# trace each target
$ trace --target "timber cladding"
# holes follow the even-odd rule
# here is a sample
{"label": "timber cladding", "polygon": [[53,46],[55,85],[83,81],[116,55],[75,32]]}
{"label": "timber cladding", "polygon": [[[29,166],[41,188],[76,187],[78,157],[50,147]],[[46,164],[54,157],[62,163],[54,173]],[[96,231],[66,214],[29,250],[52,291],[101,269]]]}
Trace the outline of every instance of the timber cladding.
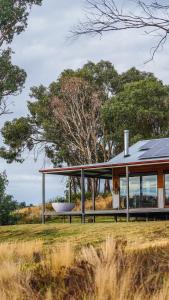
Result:
{"label": "timber cladding", "polygon": [[[169,172],[169,164],[164,164],[166,165],[160,164],[156,165],[140,166],[129,166],[129,174],[132,175],[142,174],[155,173],[158,175],[157,177],[158,183],[157,181],[158,188],[163,188],[165,183],[164,182],[164,174],[168,172]],[[114,168],[113,171],[113,176],[114,174],[113,181],[113,189],[115,192],[116,194],[119,190],[120,180],[119,181],[120,176],[124,176],[126,175],[126,171],[125,167],[121,167],[119,168]]]}

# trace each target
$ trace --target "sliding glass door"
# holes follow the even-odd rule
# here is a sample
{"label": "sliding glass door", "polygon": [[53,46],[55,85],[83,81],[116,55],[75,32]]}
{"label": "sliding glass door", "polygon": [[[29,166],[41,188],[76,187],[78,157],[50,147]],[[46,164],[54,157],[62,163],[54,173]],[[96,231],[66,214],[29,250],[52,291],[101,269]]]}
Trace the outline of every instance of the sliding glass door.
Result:
{"label": "sliding glass door", "polygon": [[165,207],[169,207],[169,174],[165,174]]}
{"label": "sliding glass door", "polygon": [[[132,208],[157,207],[158,200],[157,193],[157,175],[139,175],[137,176],[133,176],[129,177],[129,207]],[[126,178],[121,176],[120,181],[120,208],[126,208],[126,196],[127,192],[126,185]]]}
{"label": "sliding glass door", "polygon": [[139,207],[157,207],[158,203],[157,194],[157,175],[148,175],[146,176],[142,176],[142,189],[141,206]]}
{"label": "sliding glass door", "polygon": [[140,180],[140,176],[135,176],[137,177],[130,177],[129,180],[129,207],[136,208],[140,207],[140,197],[141,189]]}

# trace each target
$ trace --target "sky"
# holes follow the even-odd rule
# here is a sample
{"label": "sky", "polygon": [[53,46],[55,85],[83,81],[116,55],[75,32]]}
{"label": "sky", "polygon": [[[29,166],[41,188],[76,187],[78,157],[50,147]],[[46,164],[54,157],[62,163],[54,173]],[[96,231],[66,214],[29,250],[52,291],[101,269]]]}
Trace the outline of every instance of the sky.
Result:
{"label": "sky", "polygon": [[[20,67],[24,68],[27,73],[27,78],[24,89],[20,95],[9,99],[10,109],[14,113],[1,118],[0,123],[1,127],[5,120],[11,120],[17,117],[28,115],[27,102],[29,99],[30,87],[42,84],[47,86],[58,77],[63,70],[69,68],[76,69],[82,66],[89,61],[99,62],[101,59],[111,61],[114,65],[118,72],[122,72],[134,66],[141,70],[154,72],[157,77],[167,83],[169,83],[169,63],[168,52],[169,48],[167,44],[163,50],[162,48],[151,63],[144,64],[150,57],[150,50],[155,42],[155,38],[148,36],[142,31],[134,31],[116,32],[107,34],[103,37],[81,37],[80,39],[72,40],[68,39],[69,33],[71,29],[84,15],[85,0],[64,0],[60,1],[52,0],[43,0],[43,5],[40,7],[33,7],[28,20],[28,26],[25,32],[15,38],[11,46],[15,54],[13,54],[13,62]],[[28,205],[29,203],[37,204],[41,202],[41,175],[38,170],[44,167],[51,167],[50,160],[44,159],[43,155],[39,156],[38,160],[35,162],[33,153],[25,153],[25,162],[22,164],[16,163],[8,164],[2,159],[0,159],[0,172],[6,170],[9,183],[7,190],[17,201],[26,201]],[[59,195],[63,195],[65,186],[65,178],[48,175],[46,179],[46,198],[51,199]],[[130,2],[126,0],[125,3]]]}

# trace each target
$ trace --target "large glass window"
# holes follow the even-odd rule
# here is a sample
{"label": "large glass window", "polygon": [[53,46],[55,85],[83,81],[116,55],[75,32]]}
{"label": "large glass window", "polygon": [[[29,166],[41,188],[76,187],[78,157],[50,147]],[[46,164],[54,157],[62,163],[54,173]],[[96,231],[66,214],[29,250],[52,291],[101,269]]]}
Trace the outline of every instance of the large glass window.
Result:
{"label": "large glass window", "polygon": [[[129,206],[130,208],[153,207],[157,207],[157,200],[158,202],[157,195],[157,175],[141,175],[139,176],[131,176],[129,179]],[[127,193],[126,184],[126,178],[121,176],[120,181],[120,208],[126,208],[126,197]]]}
{"label": "large glass window", "polygon": [[165,174],[165,206],[169,206],[169,174]]}
{"label": "large glass window", "polygon": [[150,175],[146,176],[142,176],[142,192],[141,207],[156,207],[157,205],[157,176],[155,175]]}
{"label": "large glass window", "polygon": [[127,188],[126,181],[126,177],[121,177],[120,180],[120,208],[126,208],[126,202]]}
{"label": "large glass window", "polygon": [[140,176],[136,176],[138,177],[130,177],[129,180],[129,207],[135,208],[140,207]]}

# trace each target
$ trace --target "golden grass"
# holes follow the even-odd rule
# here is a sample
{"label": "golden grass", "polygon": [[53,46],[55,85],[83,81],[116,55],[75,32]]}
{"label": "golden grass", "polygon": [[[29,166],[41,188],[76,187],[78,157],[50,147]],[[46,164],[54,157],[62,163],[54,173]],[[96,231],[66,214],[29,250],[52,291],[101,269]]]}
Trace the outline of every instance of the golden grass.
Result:
{"label": "golden grass", "polygon": [[126,222],[121,222],[99,223],[91,224],[93,223],[83,224],[78,223],[68,224],[53,223],[44,225],[40,224],[19,225],[9,226],[4,226],[0,227],[0,242],[31,241],[38,239],[42,239],[43,243],[47,246],[54,245],[60,245],[68,242],[72,245],[77,248],[87,245],[97,245],[104,241],[107,236],[111,236],[116,239],[128,239],[128,247],[142,247],[146,243],[152,243],[168,241],[169,239],[169,221],[157,221],[155,222],[131,222],[127,224]]}
{"label": "golden grass", "polygon": [[18,215],[16,216],[19,216],[19,223],[39,223],[41,221],[42,207],[40,206],[34,206],[32,207],[28,207],[20,209],[15,211],[14,213]]}
{"label": "golden grass", "polygon": [[[19,222],[20,224],[25,223],[39,223],[41,220],[42,209],[41,205],[38,206],[28,207],[20,209],[15,212],[19,217],[20,215],[20,220]],[[100,196],[99,195],[96,199],[96,209],[98,210],[111,209],[112,207],[112,197],[111,195],[104,198]],[[92,208],[92,201],[91,199],[87,199],[85,202],[85,209],[87,210],[91,210]],[[80,199],[76,204],[74,210],[78,211],[81,210],[81,206]],[[49,210],[53,210],[52,205],[49,203],[46,204],[46,209]]]}
{"label": "golden grass", "polygon": [[39,300],[57,300],[66,299],[79,300],[83,299],[104,300],[143,300],[159,300],[169,299],[169,241],[160,241],[156,244],[150,242],[141,247],[128,246],[128,241],[124,239],[115,239],[111,237],[107,237],[105,242],[97,247],[91,245],[87,247],[83,247],[77,251],[68,243],[48,247],[44,247],[41,240],[25,242],[11,243],[4,243],[0,244],[0,299],[7,300],[22,300],[26,299]]}
{"label": "golden grass", "polygon": [[[110,194],[109,196],[102,198],[104,197],[99,196],[96,198],[95,205],[96,210],[112,209],[112,197]],[[92,201],[91,199],[87,199],[85,202],[85,209],[87,210],[91,210],[92,208]],[[77,209],[77,211],[81,209],[81,205],[80,201],[76,204],[75,209],[76,211]]]}

